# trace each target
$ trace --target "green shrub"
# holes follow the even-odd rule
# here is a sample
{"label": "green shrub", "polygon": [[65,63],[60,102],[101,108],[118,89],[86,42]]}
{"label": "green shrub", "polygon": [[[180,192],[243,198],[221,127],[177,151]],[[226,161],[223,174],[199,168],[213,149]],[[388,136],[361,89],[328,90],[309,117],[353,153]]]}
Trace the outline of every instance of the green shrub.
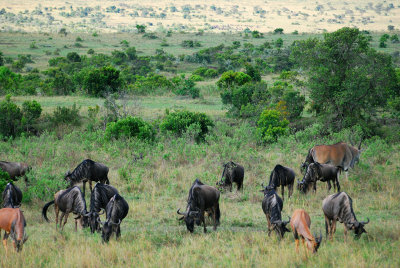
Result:
{"label": "green shrub", "polygon": [[257,131],[261,136],[263,143],[271,143],[276,142],[278,137],[284,135],[288,133],[288,129],[289,121],[281,118],[281,114],[278,110],[265,109],[261,114],[259,119],[257,123]]}
{"label": "green shrub", "polygon": [[202,78],[204,77],[202,77],[198,75],[191,75],[189,79],[192,81],[196,82],[201,81],[205,80]]}
{"label": "green shrub", "polygon": [[79,109],[76,105],[75,103],[70,107],[72,108],[57,106],[56,110],[54,111],[52,116],[50,117],[50,121],[52,122],[54,126],[57,126],[63,124],[78,126],[81,124],[81,117],[79,113]]}
{"label": "green shrub", "polygon": [[37,101],[34,100],[30,101],[25,101],[22,105],[22,111],[23,117],[21,121],[21,124],[26,127],[27,131],[32,125],[36,123],[40,116],[42,111],[41,105],[37,102]]}
{"label": "green shrub", "polygon": [[0,192],[3,192],[7,184],[11,181],[10,178],[9,174],[6,172],[0,169]]}
{"label": "green shrub", "polygon": [[67,55],[67,59],[71,62],[81,62],[81,58],[77,52],[69,52]]}
{"label": "green shrub", "polygon": [[0,66],[0,95],[2,95],[8,93],[14,93],[16,88],[17,89],[21,80],[22,76],[13,72],[8,68],[4,66]]}
{"label": "green shrub", "polygon": [[136,94],[143,95],[158,93],[165,91],[169,91],[173,88],[173,83],[166,78],[165,76],[156,74],[152,74],[147,77],[139,76],[137,76],[137,79],[135,83],[131,88],[132,92]]}
{"label": "green shrub", "polygon": [[210,128],[214,126],[213,121],[204,113],[197,113],[183,110],[181,111],[177,111],[170,113],[168,111],[166,116],[161,123],[160,126],[161,131],[165,132],[169,131],[177,135],[181,135],[190,129],[197,128],[198,131],[195,136],[196,141],[204,140],[205,136],[209,131]]}
{"label": "green shrub", "polygon": [[22,113],[20,109],[15,103],[11,101],[11,95],[7,95],[4,100],[0,102],[0,134],[4,137],[17,136],[20,132],[21,121],[22,117]]}
{"label": "green shrub", "polygon": [[105,66],[101,68],[89,70],[85,75],[83,79],[83,86],[89,95],[99,97],[103,96],[108,92],[112,93],[117,91],[122,85],[122,80],[120,77],[120,71],[111,66]]}
{"label": "green shrub", "polygon": [[216,83],[219,88],[222,89],[230,88],[234,86],[240,86],[245,84],[246,83],[251,81],[252,79],[250,76],[242,72],[227,71],[222,74],[220,79]]}
{"label": "green shrub", "polygon": [[209,78],[214,78],[218,76],[218,74],[217,70],[213,69],[209,69],[204,73],[204,77]]}
{"label": "green shrub", "polygon": [[108,123],[106,128],[105,135],[107,139],[118,139],[122,137],[128,138],[131,137],[135,137],[144,140],[150,141],[154,140],[155,132],[152,126],[148,123],[142,120],[141,118],[128,116],[128,117],[121,119],[116,122],[112,122]]}

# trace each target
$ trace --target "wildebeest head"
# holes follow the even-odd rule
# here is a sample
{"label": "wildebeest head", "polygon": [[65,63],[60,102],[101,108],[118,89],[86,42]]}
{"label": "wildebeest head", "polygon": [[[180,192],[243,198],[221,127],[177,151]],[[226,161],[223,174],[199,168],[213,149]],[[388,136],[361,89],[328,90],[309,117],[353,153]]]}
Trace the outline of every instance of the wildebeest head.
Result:
{"label": "wildebeest head", "polygon": [[277,233],[279,237],[283,238],[285,233],[286,232],[290,232],[290,230],[286,228],[286,226],[290,221],[290,216],[288,221],[283,221],[279,220],[274,222],[272,222],[272,229]]}
{"label": "wildebeest head", "polygon": [[184,220],[186,224],[187,229],[192,233],[193,233],[194,229],[194,225],[195,221],[197,218],[200,212],[198,211],[190,211],[189,209],[185,212],[180,212],[180,209],[178,209],[177,213],[184,216],[179,219],[180,220]]}
{"label": "wildebeest head", "polygon": [[104,209],[102,213],[94,212],[90,212],[88,218],[88,224],[90,228],[91,232],[92,233],[96,233],[94,232],[99,231],[101,230],[101,226],[100,215],[104,214]]}
{"label": "wildebeest head", "polygon": [[316,243],[313,249],[313,253],[316,253],[318,250],[321,244],[322,240],[322,235],[320,231],[320,234],[318,238],[317,237],[315,233],[314,235],[315,241]]}
{"label": "wildebeest head", "polygon": [[369,223],[369,219],[368,217],[366,222],[360,222],[356,221],[356,222],[349,224],[351,225],[350,228],[352,230],[354,230],[355,235],[356,239],[359,239],[361,237],[362,233],[367,233],[367,232],[364,228],[365,225]]}
{"label": "wildebeest head", "polygon": [[259,191],[261,192],[265,195],[264,196],[270,191],[275,189],[275,186],[273,185],[264,186],[263,182],[262,185],[261,185],[263,189]]}
{"label": "wildebeest head", "polygon": [[223,164],[224,169],[223,170],[220,181],[217,182],[216,185],[222,187],[226,187],[232,184],[232,180],[234,169],[236,166],[237,168],[237,164],[232,161],[230,161],[225,164]]}
{"label": "wildebeest head", "polygon": [[115,223],[110,220],[108,221],[107,221],[103,224],[102,235],[102,240],[107,243],[109,240],[113,231],[113,228],[117,228],[120,225],[121,221],[120,219],[118,222],[119,223]]}
{"label": "wildebeest head", "polygon": [[71,171],[67,171],[64,176],[64,180],[69,183],[72,183],[71,173],[72,175]]}
{"label": "wildebeest head", "polygon": [[[10,234],[10,236],[14,243],[14,246],[17,252],[19,252],[22,250],[23,246],[24,243],[28,240],[28,236],[26,234],[24,228],[23,231],[23,236],[21,233],[17,233],[22,230],[18,228],[16,228],[16,223],[15,220],[12,224]],[[25,228],[25,222],[23,223]]]}
{"label": "wildebeest head", "polygon": [[297,189],[302,192],[305,193],[307,193],[311,184],[311,182],[316,182],[318,178],[319,177],[320,177],[321,170],[320,169],[321,167],[319,163],[316,162],[309,165],[308,165],[307,169],[302,181],[297,180]]}

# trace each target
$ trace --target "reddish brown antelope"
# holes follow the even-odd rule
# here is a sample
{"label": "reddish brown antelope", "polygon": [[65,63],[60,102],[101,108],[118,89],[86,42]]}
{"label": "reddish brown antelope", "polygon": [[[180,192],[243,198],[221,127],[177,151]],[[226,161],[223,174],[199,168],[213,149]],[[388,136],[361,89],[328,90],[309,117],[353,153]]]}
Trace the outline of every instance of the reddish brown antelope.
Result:
{"label": "reddish brown antelope", "polygon": [[294,235],[296,247],[296,252],[298,252],[299,238],[303,239],[302,240],[302,244],[306,243],[306,248],[316,254],[322,240],[322,235],[318,238],[316,238],[316,235],[312,235],[310,230],[311,220],[308,214],[305,210],[301,209],[296,209],[291,217],[290,224]]}
{"label": "reddish brown antelope", "polygon": [[19,208],[2,208],[0,211],[0,233],[3,229],[5,233],[3,240],[3,244],[7,254],[7,241],[9,234],[13,242],[14,249],[18,252],[22,250],[23,244],[27,241],[28,237],[26,236],[25,229],[26,224],[24,216],[22,212]]}

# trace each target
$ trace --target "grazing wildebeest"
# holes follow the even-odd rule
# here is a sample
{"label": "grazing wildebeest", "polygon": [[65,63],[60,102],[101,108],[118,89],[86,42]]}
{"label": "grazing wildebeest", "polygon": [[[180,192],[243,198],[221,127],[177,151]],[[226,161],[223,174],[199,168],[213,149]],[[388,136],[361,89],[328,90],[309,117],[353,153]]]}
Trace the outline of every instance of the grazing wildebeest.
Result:
{"label": "grazing wildebeest", "polygon": [[369,223],[369,219],[367,217],[367,222],[360,222],[357,220],[352,207],[352,200],[348,194],[344,192],[340,192],[335,194],[330,195],[323,200],[322,207],[325,217],[326,236],[329,234],[331,239],[336,230],[336,221],[343,223],[345,228],[344,231],[345,237],[347,237],[347,230],[354,230],[356,238],[360,237],[363,232],[367,233],[363,226]]}
{"label": "grazing wildebeest", "polygon": [[220,186],[225,187],[229,187],[230,191],[232,191],[232,184],[235,183],[237,184],[237,190],[238,190],[242,189],[244,176],[244,169],[242,165],[237,164],[232,161],[229,162],[223,165],[224,167],[223,174],[222,172],[221,180],[217,182],[217,185]]}
{"label": "grazing wildebeest", "polygon": [[307,156],[305,161],[302,165],[302,168],[306,168],[310,164],[316,162],[324,164],[330,164],[339,167],[346,172],[346,177],[349,168],[353,168],[355,164],[359,162],[361,151],[361,146],[362,138],[357,148],[348,144],[344,142],[340,142],[332,145],[316,145],[310,149]]}
{"label": "grazing wildebeest", "polygon": [[282,199],[284,200],[284,186],[288,186],[289,192],[288,197],[290,198],[293,192],[293,187],[295,179],[295,173],[293,169],[277,164],[274,168],[271,173],[268,187],[276,189],[276,188],[281,186]]}
{"label": "grazing wildebeest", "polygon": [[89,221],[89,225],[92,233],[96,232],[101,230],[99,222],[100,218],[100,210],[103,209],[105,210],[107,205],[112,197],[119,192],[114,187],[100,183],[96,183],[96,184],[91,193],[90,204]]}
{"label": "grazing wildebeest", "polygon": [[74,186],[76,183],[83,182],[83,193],[85,196],[85,185],[88,180],[89,183],[90,191],[92,191],[92,181],[94,181],[109,184],[108,174],[109,168],[103,164],[94,161],[89,159],[86,159],[79,164],[72,172],[68,171],[65,176],[65,180],[70,182],[70,187]]}
{"label": "grazing wildebeest", "polygon": [[108,242],[113,232],[117,233],[116,234],[116,239],[118,239],[121,235],[120,225],[122,221],[127,215],[129,210],[129,206],[123,197],[116,193],[110,200],[107,205],[106,210],[106,220],[103,224],[102,235],[103,242]]}
{"label": "grazing wildebeest", "polygon": [[20,206],[21,205],[22,197],[22,193],[20,189],[12,183],[11,182],[7,184],[5,190],[4,190],[2,195],[3,201],[3,208],[16,208]]}
{"label": "grazing wildebeest", "polygon": [[306,246],[311,252],[316,253],[321,243],[322,239],[322,235],[321,233],[318,239],[315,234],[312,235],[310,230],[311,220],[307,212],[303,209],[296,209],[293,214],[291,218],[290,223],[294,235],[296,248],[296,252],[298,252],[299,238],[302,240],[302,244],[306,243]]}
{"label": "grazing wildebeest", "polygon": [[31,168],[28,164],[20,162],[14,162],[0,161],[0,169],[1,169],[9,174],[11,180],[16,181],[18,177],[24,176],[24,179],[26,183],[27,181],[26,173],[30,171],[32,169]]}
{"label": "grazing wildebeest", "polygon": [[[86,209],[86,204],[85,199],[79,187],[75,186],[76,187],[69,188],[65,190],[60,190],[54,195],[54,199],[46,204],[45,205],[42,210],[42,215],[44,219],[48,222],[47,213],[48,207],[54,203],[55,208],[56,222],[56,230],[57,228],[59,211],[63,212],[62,213],[60,219],[60,224],[62,231],[66,223],[70,212],[71,213],[78,215],[75,219],[75,231],[77,231],[77,225],[79,221],[81,227],[87,226],[87,218],[89,214]],[[64,224],[61,222],[65,216]]]}
{"label": "grazing wildebeest", "polygon": [[316,184],[318,179],[323,182],[327,182],[328,192],[331,188],[331,180],[335,189],[340,190],[340,186],[338,178],[339,177],[340,169],[339,167],[336,167],[329,164],[322,164],[315,162],[310,164],[307,168],[306,174],[304,176],[302,181],[297,182],[298,189],[306,194],[309,189],[311,185],[316,193]]}
{"label": "grazing wildebeest", "polygon": [[216,230],[218,224],[219,226],[220,216],[219,201],[220,193],[217,189],[208,185],[203,184],[200,180],[196,179],[192,185],[189,191],[189,196],[188,196],[186,212],[182,213],[179,208],[177,213],[184,216],[179,220],[184,220],[189,231],[192,232],[194,231],[194,224],[195,220],[199,222],[202,221],[204,226],[204,232],[207,232],[206,227],[204,213],[207,211],[213,218],[214,226],[214,230]]}
{"label": "grazing wildebeest", "polygon": [[286,224],[290,222],[290,217],[288,221],[282,221],[281,214],[283,207],[283,202],[274,189],[267,187],[260,191],[264,193],[264,198],[262,202],[262,208],[266,216],[268,224],[268,236],[273,229],[277,233],[279,238],[283,238],[285,232],[291,232],[286,228]]}
{"label": "grazing wildebeest", "polygon": [[22,250],[23,244],[27,241],[28,237],[25,232],[26,222],[24,216],[22,212],[19,208],[2,208],[0,211],[0,231],[4,229],[5,233],[3,239],[3,244],[7,254],[7,241],[9,234],[13,242],[14,249],[18,252]]}

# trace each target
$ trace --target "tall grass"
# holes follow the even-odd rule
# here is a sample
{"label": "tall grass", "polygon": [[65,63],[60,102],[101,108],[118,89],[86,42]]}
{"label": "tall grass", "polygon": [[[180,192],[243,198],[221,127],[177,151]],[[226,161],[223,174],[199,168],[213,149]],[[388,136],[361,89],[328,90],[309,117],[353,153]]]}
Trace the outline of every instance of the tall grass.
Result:
{"label": "tall grass", "polygon": [[[304,251],[296,255],[293,235],[288,233],[282,241],[278,241],[275,234],[267,235],[267,222],[261,208],[262,195],[259,191],[261,182],[267,183],[271,171],[277,163],[294,168],[301,179],[299,168],[310,147],[317,143],[332,143],[347,139],[348,135],[346,131],[327,137],[312,137],[313,129],[300,135],[281,138],[278,143],[266,146],[259,145],[253,128],[249,123],[228,119],[221,119],[217,114],[215,126],[204,143],[196,143],[190,135],[180,137],[170,136],[158,136],[153,144],[132,139],[105,141],[103,131],[88,131],[83,127],[61,137],[53,133],[45,133],[38,137],[24,137],[0,143],[0,160],[27,161],[34,169],[29,175],[31,184],[26,188],[22,180],[18,183],[27,197],[22,206],[27,222],[27,232],[30,236],[21,254],[16,254],[11,249],[7,257],[2,247],[3,256],[0,260],[2,267],[75,267],[128,266],[151,267],[227,266],[238,267],[263,266],[305,267],[336,266],[358,267],[399,266],[400,211],[398,207],[400,196],[399,144],[388,144],[383,140],[375,138],[364,141],[360,163],[351,171],[348,181],[342,175],[340,179],[342,187],[353,199],[354,210],[359,220],[370,218],[371,222],[366,226],[367,234],[356,240],[351,235],[344,241],[343,225],[339,223],[333,241],[323,241],[318,253],[306,259]],[[113,238],[109,244],[102,244],[100,234],[93,235],[87,230],[74,231],[72,215],[63,232],[55,230],[54,213],[52,207],[48,213],[51,223],[42,221],[40,211],[45,202],[50,201],[57,190],[65,187],[62,176],[67,170],[72,169],[86,157],[110,166],[109,178],[111,182],[129,202],[130,212],[121,225],[122,237],[118,242]],[[245,166],[244,193],[223,193],[220,200],[221,214],[221,224],[215,232],[209,225],[208,233],[204,234],[201,227],[196,227],[194,234],[190,234],[183,223],[178,221],[177,208],[185,208],[188,189],[196,177],[213,186],[222,174],[222,164],[230,159]],[[317,232],[325,230],[321,204],[327,193],[326,183],[318,182],[316,194],[301,195],[296,189],[292,198],[288,200],[286,192],[282,216],[286,219],[296,208],[303,208],[310,214],[312,221],[311,230]],[[154,103],[147,99],[142,101],[144,113],[151,113],[148,107],[156,108],[163,100],[156,98]],[[86,197],[88,206],[89,192]]]}

